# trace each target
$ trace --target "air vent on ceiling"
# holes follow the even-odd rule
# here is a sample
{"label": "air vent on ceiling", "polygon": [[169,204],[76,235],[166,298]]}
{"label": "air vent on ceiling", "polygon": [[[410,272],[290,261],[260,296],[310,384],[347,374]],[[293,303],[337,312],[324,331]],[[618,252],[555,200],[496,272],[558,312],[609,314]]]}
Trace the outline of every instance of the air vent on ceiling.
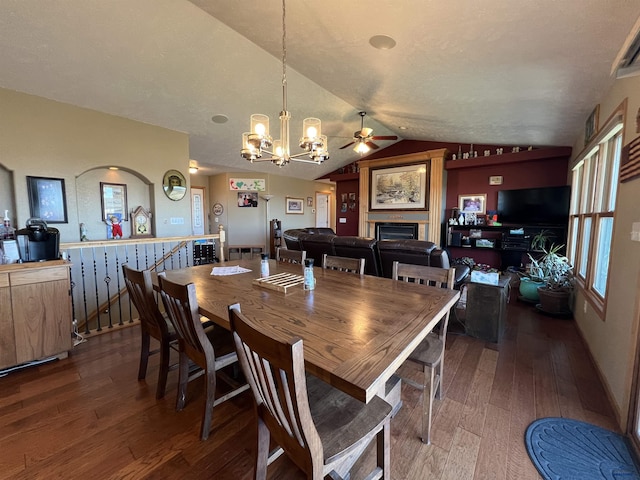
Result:
{"label": "air vent on ceiling", "polygon": [[616,73],[616,78],[621,78],[633,76],[640,74],[640,18],[639,18],[628,36],[616,58],[612,67],[612,73]]}

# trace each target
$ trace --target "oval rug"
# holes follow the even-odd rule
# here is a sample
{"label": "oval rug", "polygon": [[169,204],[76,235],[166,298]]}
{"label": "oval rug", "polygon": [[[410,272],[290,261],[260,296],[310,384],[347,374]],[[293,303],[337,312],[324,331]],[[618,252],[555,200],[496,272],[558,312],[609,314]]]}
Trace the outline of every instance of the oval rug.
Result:
{"label": "oval rug", "polygon": [[623,480],[640,479],[640,473],[634,461],[633,455],[624,436],[597,426],[576,420],[560,418],[542,418],[531,423],[525,433],[525,441],[528,454],[544,480]]}

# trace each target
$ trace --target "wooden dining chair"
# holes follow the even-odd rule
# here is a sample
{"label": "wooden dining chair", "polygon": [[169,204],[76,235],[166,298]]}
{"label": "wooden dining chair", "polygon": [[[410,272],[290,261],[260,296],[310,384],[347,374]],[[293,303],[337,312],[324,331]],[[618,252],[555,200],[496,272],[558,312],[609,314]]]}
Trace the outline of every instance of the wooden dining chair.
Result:
{"label": "wooden dining chair", "polygon": [[[122,266],[125,283],[131,300],[138,313],[141,330],[141,347],[138,380],[145,380],[149,356],[160,352],[160,362],[156,392],[156,399],[164,398],[168,374],[171,369],[170,362],[170,349],[178,350],[178,344],[176,332],[165,314],[160,311],[154,294],[150,270],[141,271],[131,268],[126,264]],[[156,339],[160,344],[158,349],[150,351],[150,344],[151,338]]]}
{"label": "wooden dining chair", "polygon": [[304,264],[306,257],[306,251],[295,250],[291,250],[285,249],[278,247],[276,251],[276,260],[279,262],[289,263],[296,264]]}
{"label": "wooden dining chair", "polygon": [[[410,355],[408,360],[417,364],[422,367],[424,377],[422,386],[410,379],[402,378],[405,382],[423,391],[422,441],[428,445],[432,441],[430,436],[433,404],[434,398],[442,399],[442,383],[446,335],[448,326],[450,311],[448,311],[436,327]],[[444,288],[453,289],[455,280],[455,268],[446,269],[421,265],[407,264],[393,261],[392,278],[398,281],[412,282]]]}
{"label": "wooden dining chair", "polygon": [[365,267],[365,258],[351,258],[334,256],[323,254],[322,263],[322,268],[330,269],[363,275]]}
{"label": "wooden dining chair", "polygon": [[[165,272],[160,272],[158,276],[162,301],[170,319],[177,333],[179,346],[179,381],[176,408],[179,412],[185,407],[188,381],[205,374],[205,404],[201,428],[201,439],[206,440],[209,436],[214,406],[238,395],[249,388],[248,383],[239,383],[228,375],[222,374],[221,369],[237,363],[238,359],[230,332],[222,327],[209,328],[206,333],[200,318],[195,286],[192,282],[184,286],[166,279]],[[218,375],[233,389],[215,399],[216,387],[216,379]],[[190,375],[190,360],[202,369],[194,375]]]}
{"label": "wooden dining chair", "polygon": [[249,323],[237,304],[230,307],[230,323],[240,362],[252,389],[257,420],[257,444],[255,464],[255,479],[266,480],[269,457],[270,436],[306,475],[308,479],[320,480],[329,474],[332,479],[348,479],[350,470],[372,440],[376,438],[377,459],[375,469],[367,478],[376,479],[390,479],[390,420],[391,406],[378,396],[374,397],[369,403],[365,404],[311,375],[305,375],[303,341],[298,337],[285,342],[275,339],[257,329]]}

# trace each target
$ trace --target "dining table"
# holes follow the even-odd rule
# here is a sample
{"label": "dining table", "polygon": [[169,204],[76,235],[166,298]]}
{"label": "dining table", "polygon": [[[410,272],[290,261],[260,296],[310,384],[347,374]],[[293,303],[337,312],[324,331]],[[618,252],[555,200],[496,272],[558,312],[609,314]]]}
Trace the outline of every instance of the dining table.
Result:
{"label": "dining table", "polygon": [[[298,337],[303,340],[305,367],[308,372],[361,401],[368,402],[376,395],[383,395],[386,383],[411,353],[455,304],[459,297],[458,291],[398,281],[381,277],[361,275],[314,267],[315,289],[305,290],[301,282],[281,291],[253,281],[260,278],[260,259],[252,259],[166,270],[166,277],[173,282],[195,284],[200,314],[225,328],[230,329],[228,306],[238,303],[242,312],[254,326],[270,336],[283,341]],[[286,274],[303,277],[303,265],[268,260],[270,277]],[[214,270],[230,275],[213,275]],[[153,277],[157,288],[157,276]]]}

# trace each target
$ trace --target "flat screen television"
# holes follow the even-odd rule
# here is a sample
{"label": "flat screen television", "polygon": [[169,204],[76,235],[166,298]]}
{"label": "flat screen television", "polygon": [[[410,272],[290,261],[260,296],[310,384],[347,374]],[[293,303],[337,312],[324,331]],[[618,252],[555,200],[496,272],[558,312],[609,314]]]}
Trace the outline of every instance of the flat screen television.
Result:
{"label": "flat screen television", "polygon": [[498,220],[504,224],[533,225],[562,225],[568,222],[570,203],[570,186],[558,186],[554,187],[547,187],[511,190],[503,190],[498,192]]}

